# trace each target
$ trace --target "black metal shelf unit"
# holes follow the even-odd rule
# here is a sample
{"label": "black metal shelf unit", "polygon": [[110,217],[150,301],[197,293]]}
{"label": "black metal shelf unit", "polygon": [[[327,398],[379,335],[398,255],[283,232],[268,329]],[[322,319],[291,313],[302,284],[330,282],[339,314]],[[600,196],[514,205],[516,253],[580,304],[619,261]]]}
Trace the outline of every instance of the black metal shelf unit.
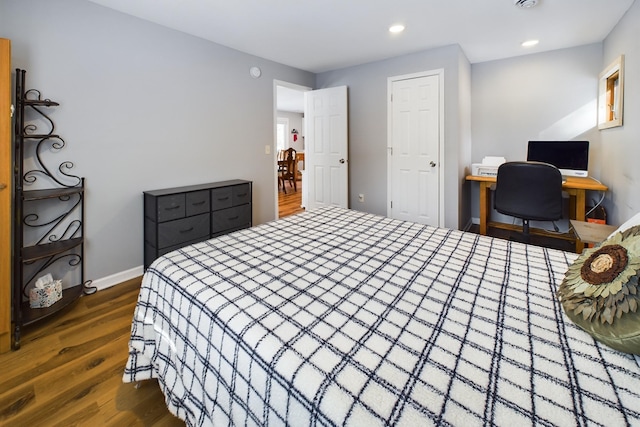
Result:
{"label": "black metal shelf unit", "polygon": [[[26,88],[25,82],[26,70],[16,69],[16,92],[14,168],[14,279],[12,303],[13,313],[13,349],[20,348],[21,328],[58,312],[76,300],[89,289],[84,277],[84,203],[85,179],[70,173],[74,165],[69,161],[58,162],[52,159],[65,145],[65,141],[54,132],[55,126],[46,109],[60,105],[56,102],[42,98],[40,91]],[[48,273],[63,280],[62,298],[47,308],[30,308],[29,292],[35,285],[36,279]],[[50,163],[57,167],[49,168]]]}

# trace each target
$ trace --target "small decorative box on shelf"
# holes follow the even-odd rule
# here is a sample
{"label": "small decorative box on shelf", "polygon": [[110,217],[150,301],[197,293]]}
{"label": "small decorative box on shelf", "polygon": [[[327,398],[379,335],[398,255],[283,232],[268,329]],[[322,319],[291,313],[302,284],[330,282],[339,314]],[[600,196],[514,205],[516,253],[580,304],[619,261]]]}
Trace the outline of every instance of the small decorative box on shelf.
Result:
{"label": "small decorative box on shelf", "polygon": [[61,299],[62,299],[62,284],[61,280],[57,280],[40,287],[31,288],[29,296],[30,304],[30,308],[46,308],[51,306]]}

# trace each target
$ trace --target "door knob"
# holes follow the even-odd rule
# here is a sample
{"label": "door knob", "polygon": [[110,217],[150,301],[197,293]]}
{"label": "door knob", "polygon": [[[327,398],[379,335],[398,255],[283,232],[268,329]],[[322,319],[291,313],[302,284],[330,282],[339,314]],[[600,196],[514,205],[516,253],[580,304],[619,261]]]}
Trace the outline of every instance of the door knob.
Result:
{"label": "door knob", "polygon": [[344,164],[345,163],[345,159],[341,159],[340,158],[339,163]]}
{"label": "door knob", "polygon": [[0,190],[4,190],[3,189],[7,188],[7,185],[4,183],[0,183]]}
{"label": "door knob", "polygon": [[430,165],[431,167],[435,167],[436,165],[437,164],[433,161],[430,161]]}

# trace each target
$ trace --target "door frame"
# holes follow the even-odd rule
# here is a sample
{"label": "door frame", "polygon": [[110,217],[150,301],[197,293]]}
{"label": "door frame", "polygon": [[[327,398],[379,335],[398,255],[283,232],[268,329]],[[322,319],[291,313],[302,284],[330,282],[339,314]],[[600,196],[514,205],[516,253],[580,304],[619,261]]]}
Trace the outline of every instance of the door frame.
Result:
{"label": "door frame", "polygon": [[[279,219],[278,198],[278,186],[277,181],[278,177],[277,172],[277,115],[278,111],[277,106],[277,87],[281,86],[305,92],[314,90],[310,87],[275,79],[273,81],[273,134],[271,148],[271,163],[273,166],[273,170],[272,185],[275,184],[273,193],[274,197],[275,214],[274,218]],[[302,191],[306,191],[303,184]],[[309,153],[305,153],[305,159],[308,154]]]}
{"label": "door frame", "polygon": [[392,187],[392,158],[391,154],[393,146],[393,106],[392,101],[393,83],[397,81],[433,76],[438,76],[439,80],[439,133],[438,156],[439,167],[438,176],[439,181],[438,190],[439,195],[438,200],[439,205],[438,210],[438,227],[444,227],[444,178],[445,174],[444,141],[444,68],[437,69],[402,75],[388,77],[387,82],[387,216],[391,217],[392,213],[391,202],[393,198]]}

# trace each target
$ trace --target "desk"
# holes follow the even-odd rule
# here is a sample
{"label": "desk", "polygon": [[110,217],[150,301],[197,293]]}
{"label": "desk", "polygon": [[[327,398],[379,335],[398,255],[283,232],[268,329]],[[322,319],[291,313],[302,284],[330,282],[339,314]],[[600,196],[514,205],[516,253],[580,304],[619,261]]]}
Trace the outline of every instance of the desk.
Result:
{"label": "desk", "polygon": [[[570,219],[574,219],[580,221],[585,221],[586,197],[586,191],[607,191],[608,187],[594,179],[589,177],[584,178],[576,177],[567,177],[566,182],[563,183],[563,191],[567,192],[570,196],[569,209]],[[480,202],[480,234],[486,235],[489,226],[500,228],[506,228],[510,229],[507,224],[503,224],[495,222],[489,222],[489,217],[491,210],[491,197],[490,186],[496,183],[496,177],[467,175],[466,181],[477,181],[480,185],[479,204]],[[581,253],[583,248],[583,243],[577,239],[576,244],[576,252]]]}

